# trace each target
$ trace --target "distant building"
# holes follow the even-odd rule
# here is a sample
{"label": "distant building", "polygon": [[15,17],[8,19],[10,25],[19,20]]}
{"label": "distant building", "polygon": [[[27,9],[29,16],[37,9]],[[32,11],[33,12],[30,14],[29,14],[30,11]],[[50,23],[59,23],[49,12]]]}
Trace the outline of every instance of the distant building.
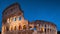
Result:
{"label": "distant building", "polygon": [[50,22],[45,21],[41,20],[37,20],[30,23],[29,21],[24,19],[23,11],[21,9],[20,5],[17,3],[15,3],[13,4],[4,10],[2,14],[2,30],[1,34],[57,34],[57,30],[56,25]]}

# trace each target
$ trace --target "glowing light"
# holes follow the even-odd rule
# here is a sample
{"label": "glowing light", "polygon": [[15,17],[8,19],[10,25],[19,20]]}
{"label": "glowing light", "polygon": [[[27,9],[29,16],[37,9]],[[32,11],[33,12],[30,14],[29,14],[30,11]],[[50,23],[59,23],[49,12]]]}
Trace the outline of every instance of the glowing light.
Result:
{"label": "glowing light", "polygon": [[41,29],[40,27],[40,32],[44,32],[44,27],[42,27]]}

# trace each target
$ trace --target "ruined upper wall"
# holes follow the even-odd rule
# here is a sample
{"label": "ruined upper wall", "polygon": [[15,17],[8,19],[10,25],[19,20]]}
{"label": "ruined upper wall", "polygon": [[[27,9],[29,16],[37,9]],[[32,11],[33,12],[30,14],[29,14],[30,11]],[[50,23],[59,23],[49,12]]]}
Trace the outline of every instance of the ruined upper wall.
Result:
{"label": "ruined upper wall", "polygon": [[23,17],[23,11],[21,9],[20,5],[17,3],[13,3],[13,4],[7,7],[2,13],[2,22],[5,22],[7,19],[8,18],[15,16],[22,15]]}
{"label": "ruined upper wall", "polygon": [[[16,12],[15,15],[18,11],[18,13],[23,13],[23,11],[21,9],[20,5],[17,3],[15,3],[9,6],[3,11],[2,15],[6,17],[5,15],[12,14],[14,14],[14,12]],[[13,15],[11,15],[11,16],[12,16]]]}
{"label": "ruined upper wall", "polygon": [[28,24],[38,25],[36,24],[43,25],[47,25],[50,26],[48,25],[55,27],[56,28],[57,27],[54,23],[42,20],[34,20],[36,21],[32,21],[32,22]]}

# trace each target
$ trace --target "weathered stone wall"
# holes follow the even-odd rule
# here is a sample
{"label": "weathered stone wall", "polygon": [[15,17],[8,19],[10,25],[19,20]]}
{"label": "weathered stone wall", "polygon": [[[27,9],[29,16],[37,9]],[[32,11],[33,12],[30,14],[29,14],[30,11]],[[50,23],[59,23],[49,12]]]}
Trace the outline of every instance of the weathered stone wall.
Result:
{"label": "weathered stone wall", "polygon": [[4,33],[6,34],[31,34],[35,31],[27,30],[21,30],[19,31],[10,31]]}
{"label": "weathered stone wall", "polygon": [[4,33],[7,34],[56,34],[56,32],[52,33],[54,32],[50,33],[47,31],[47,33],[38,31],[36,30],[22,30],[18,31],[19,30],[15,31],[8,31]]}

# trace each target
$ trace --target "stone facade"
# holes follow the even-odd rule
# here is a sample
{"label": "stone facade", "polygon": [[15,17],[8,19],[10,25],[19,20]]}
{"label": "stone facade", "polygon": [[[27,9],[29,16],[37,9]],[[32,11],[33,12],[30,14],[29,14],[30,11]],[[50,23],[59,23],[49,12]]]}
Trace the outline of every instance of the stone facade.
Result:
{"label": "stone facade", "polygon": [[56,25],[50,22],[45,21],[41,20],[37,20],[30,23],[29,21],[24,19],[23,12],[21,9],[20,5],[17,3],[15,3],[13,4],[4,10],[2,14],[2,33],[0,34],[57,34],[57,30]]}

